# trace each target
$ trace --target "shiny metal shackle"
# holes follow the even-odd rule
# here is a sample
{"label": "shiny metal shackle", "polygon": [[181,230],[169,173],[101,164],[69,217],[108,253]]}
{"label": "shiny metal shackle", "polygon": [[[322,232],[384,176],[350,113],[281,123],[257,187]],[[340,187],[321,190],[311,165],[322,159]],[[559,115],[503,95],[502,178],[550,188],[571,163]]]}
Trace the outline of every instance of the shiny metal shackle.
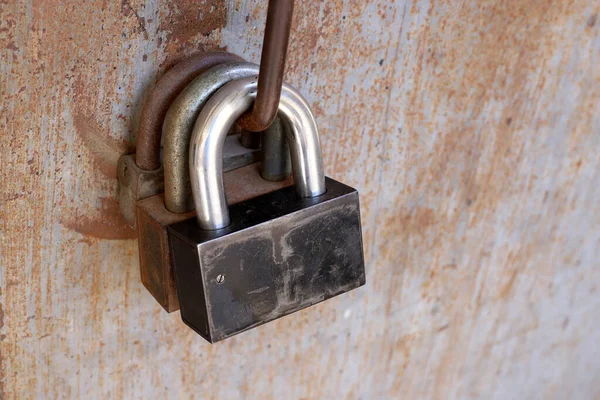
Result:
{"label": "shiny metal shackle", "polygon": [[259,65],[245,62],[235,62],[220,65],[213,67],[194,79],[178,96],[169,107],[163,123],[164,149],[164,164],[165,206],[172,213],[185,213],[195,209],[190,195],[191,191],[188,154],[191,134],[198,115],[205,104],[215,92],[230,81],[245,77],[256,76],[259,70]]}
{"label": "shiny metal shackle", "polygon": [[[196,207],[197,217],[200,228],[207,230],[216,230],[228,226],[230,222],[223,184],[222,161],[223,144],[228,131],[238,118],[251,107],[256,96],[257,86],[257,76],[232,81],[225,85],[212,96],[200,113],[193,130],[189,151],[190,172],[193,196]],[[279,115],[284,123],[291,154],[293,174],[297,192],[302,197],[315,197],[324,194],[326,190],[320,142],[317,125],[309,105],[299,92],[291,86],[284,84],[279,106]]]}

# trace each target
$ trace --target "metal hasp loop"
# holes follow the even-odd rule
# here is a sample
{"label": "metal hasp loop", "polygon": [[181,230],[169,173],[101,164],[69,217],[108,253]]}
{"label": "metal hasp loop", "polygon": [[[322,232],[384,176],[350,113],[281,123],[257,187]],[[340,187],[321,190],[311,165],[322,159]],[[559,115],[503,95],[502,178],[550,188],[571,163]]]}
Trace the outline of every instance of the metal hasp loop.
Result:
{"label": "metal hasp loop", "polygon": [[[195,124],[190,145],[190,169],[192,188],[199,226],[205,230],[216,230],[228,226],[230,222],[223,184],[222,163],[223,144],[229,130],[235,122],[251,105],[256,95],[257,78],[243,78],[227,84],[213,95],[202,110]],[[284,83],[278,110],[284,124],[291,153],[293,174],[297,192],[302,197],[315,197],[324,194],[326,190],[321,149],[317,125],[309,105],[299,92],[291,86]]]}
{"label": "metal hasp loop", "polygon": [[223,63],[244,61],[241,57],[225,52],[207,52],[193,55],[170,68],[148,92],[144,106],[141,113],[136,148],[136,165],[143,170],[152,171],[160,168],[160,150],[163,120],[171,103],[175,98],[187,85],[191,81],[202,72],[212,67]]}
{"label": "metal hasp loop", "polygon": [[291,28],[294,4],[294,0],[270,0],[268,7],[258,81],[258,91],[252,111],[243,116],[239,122],[244,129],[254,132],[264,131],[272,124],[277,115],[283,82],[283,77]]}

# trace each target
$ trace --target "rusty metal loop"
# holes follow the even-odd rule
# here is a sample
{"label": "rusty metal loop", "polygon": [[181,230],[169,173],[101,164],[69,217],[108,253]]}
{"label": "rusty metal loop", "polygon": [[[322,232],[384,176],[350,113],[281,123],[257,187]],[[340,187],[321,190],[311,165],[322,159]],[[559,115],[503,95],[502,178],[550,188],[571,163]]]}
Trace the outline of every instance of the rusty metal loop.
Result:
{"label": "rusty metal loop", "polygon": [[245,61],[238,56],[227,52],[220,51],[218,52],[208,52],[196,54],[180,62],[168,70],[148,92],[144,106],[141,113],[137,139],[136,158],[136,164],[139,168],[149,171],[158,169],[160,165],[160,150],[163,120],[171,103],[182,90],[199,74],[212,67],[223,63]]}
{"label": "rusty metal loop", "polygon": [[291,29],[294,4],[294,0],[269,0],[263,45],[261,57],[257,96],[251,113],[245,113],[238,123],[245,129],[252,132],[261,132],[268,128],[273,122],[277,115],[281,94],[288,46]]}

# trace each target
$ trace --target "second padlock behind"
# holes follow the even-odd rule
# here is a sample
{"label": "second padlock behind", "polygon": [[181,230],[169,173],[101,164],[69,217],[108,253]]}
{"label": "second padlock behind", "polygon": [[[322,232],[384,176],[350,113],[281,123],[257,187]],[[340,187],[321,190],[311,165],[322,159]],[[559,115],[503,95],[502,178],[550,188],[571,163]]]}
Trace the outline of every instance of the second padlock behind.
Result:
{"label": "second padlock behind", "polygon": [[[141,275],[143,284],[167,312],[179,310],[179,305],[174,277],[167,231],[168,226],[190,217],[194,208],[189,176],[188,153],[191,132],[200,111],[211,95],[228,82],[239,78],[257,76],[258,66],[249,63],[235,62],[214,66],[194,79],[179,95],[170,106],[163,124],[164,156],[163,168],[165,192],[138,201],[136,209]],[[231,188],[228,192],[228,202],[232,204],[289,185],[289,153],[276,154],[274,148],[288,147],[284,142],[276,137],[285,137],[280,124],[276,123],[264,134],[270,138],[263,143],[268,147],[262,153],[270,155],[271,165],[266,169],[275,176],[268,176],[273,182],[262,179],[254,171],[259,167],[254,163],[260,159],[259,152],[250,152],[241,146],[236,136],[229,136],[224,145],[223,164],[227,186]]]}

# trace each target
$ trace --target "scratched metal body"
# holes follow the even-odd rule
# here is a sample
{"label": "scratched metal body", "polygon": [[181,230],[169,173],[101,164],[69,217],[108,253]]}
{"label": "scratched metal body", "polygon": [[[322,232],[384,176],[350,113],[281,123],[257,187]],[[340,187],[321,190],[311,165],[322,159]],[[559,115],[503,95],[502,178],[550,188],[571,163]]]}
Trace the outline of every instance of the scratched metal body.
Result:
{"label": "scratched metal body", "polygon": [[213,343],[364,285],[365,274],[358,192],[353,189],[327,177],[327,191],[324,195],[312,198],[299,198],[294,187],[288,187],[236,204],[230,208],[231,225],[216,231],[201,230],[195,217],[169,226],[169,233],[183,321],[210,342]]}
{"label": "scratched metal body", "polygon": [[2,170],[0,174],[0,399],[193,399],[420,399],[593,399],[599,394],[600,291],[600,67],[600,3],[588,0],[430,1],[354,0],[296,1],[285,79],[307,97],[319,124],[326,173],[360,191],[367,283],[364,287],[210,346],[175,315],[165,313],[141,285],[135,231],[122,220],[118,205],[117,159],[132,150],[133,134],[148,85],[183,54],[198,49],[222,48],[258,63],[267,1],[263,0],[23,1],[0,2],[0,111]]}

